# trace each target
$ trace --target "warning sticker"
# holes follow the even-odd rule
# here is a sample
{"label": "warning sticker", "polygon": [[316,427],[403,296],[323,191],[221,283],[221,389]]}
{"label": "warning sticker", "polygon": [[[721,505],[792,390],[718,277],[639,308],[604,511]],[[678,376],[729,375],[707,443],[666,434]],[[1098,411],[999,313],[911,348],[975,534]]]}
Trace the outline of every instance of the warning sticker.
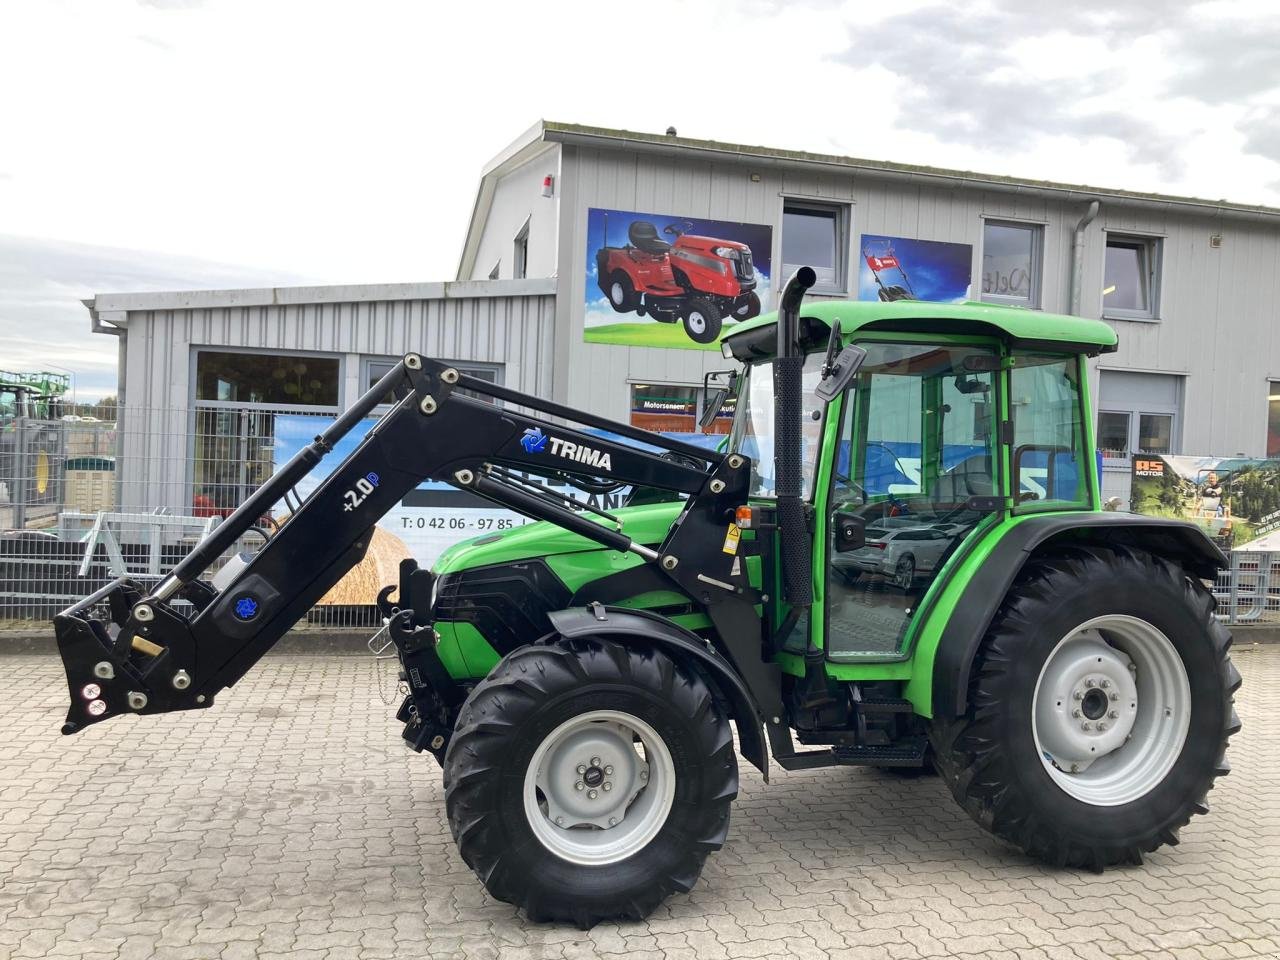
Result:
{"label": "warning sticker", "polygon": [[729,524],[722,550],[725,554],[736,555],[738,550],[741,534],[740,530],[735,523]]}

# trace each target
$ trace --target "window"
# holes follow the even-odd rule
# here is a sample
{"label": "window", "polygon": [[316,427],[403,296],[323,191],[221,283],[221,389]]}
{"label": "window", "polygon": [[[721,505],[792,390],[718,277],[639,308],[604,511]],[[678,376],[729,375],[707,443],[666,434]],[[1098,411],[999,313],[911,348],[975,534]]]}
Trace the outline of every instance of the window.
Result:
{"label": "window", "polygon": [[847,220],[845,206],[813,204],[788,201],[784,204],[782,240],[783,282],[801,266],[810,266],[815,270],[817,277],[814,292],[843,292],[847,288],[845,267],[847,244],[846,240]]}
{"label": "window", "polygon": [[495,263],[488,276],[488,280],[498,280],[500,273],[500,261]]}
{"label": "window", "polygon": [[243,404],[272,404],[292,406],[323,406],[334,407],[338,406],[340,361],[336,358],[301,355],[230,352],[203,350],[196,355],[196,400]]}
{"label": "window", "polygon": [[1270,458],[1280,458],[1280,381],[1269,381],[1269,387],[1266,456]]}
{"label": "window", "polygon": [[1043,230],[1042,226],[989,220],[984,222],[982,261],[982,300],[990,302],[1039,308]]}
{"label": "window", "polygon": [[523,226],[515,238],[514,242],[513,265],[513,278],[518,279],[524,279],[527,275],[528,243],[530,221],[526,220]]}
{"label": "window", "polygon": [[295,412],[302,415],[324,415],[338,410],[341,363],[338,358],[293,354],[274,354],[197,350],[196,370],[191,513],[196,517],[227,516],[270,476],[274,468],[276,424],[282,413]]}
{"label": "window", "polygon": [[1015,365],[1010,376],[1010,408],[1014,426],[1012,469],[1016,510],[1025,510],[1068,503],[1077,505],[1089,502],[1089,473],[1084,441],[1080,387],[1081,363],[1079,357],[1014,352]]}
{"label": "window", "polygon": [[1169,414],[1145,414],[1139,414],[1139,428],[1137,452],[1145,454],[1172,454],[1172,438],[1173,416]]}
{"label": "window", "polygon": [[705,428],[699,427],[703,401],[702,388],[682,385],[636,383],[631,385],[631,425],[659,433],[701,433],[717,435],[730,433],[736,402],[731,396],[723,402],[714,420]]}
{"label": "window", "polygon": [[[771,360],[748,365],[738,391],[739,403],[735,411],[730,448],[752,459],[752,473],[749,496],[775,497],[774,460],[774,366]],[[802,374],[802,465],[805,496],[810,496],[815,476],[822,433],[824,404],[815,395],[825,354],[818,352],[806,356]]]}
{"label": "window", "polygon": [[1097,445],[1104,459],[1123,459],[1129,457],[1129,428],[1131,416],[1129,413],[1112,412],[1100,412],[1098,420]]}
{"label": "window", "polygon": [[1159,305],[1159,280],[1161,245],[1158,239],[1108,234],[1106,247],[1102,304],[1104,317],[1119,319],[1157,319]]}
{"label": "window", "polygon": [[[383,359],[367,358],[364,362],[364,370],[362,386],[362,393],[371,388],[398,363],[399,359]],[[445,361],[463,374],[495,384],[501,384],[500,367],[496,365],[480,365]],[[476,394],[472,390],[458,389],[460,394],[492,402],[492,398]],[[381,401],[385,404],[390,404],[393,398],[389,394]]]}

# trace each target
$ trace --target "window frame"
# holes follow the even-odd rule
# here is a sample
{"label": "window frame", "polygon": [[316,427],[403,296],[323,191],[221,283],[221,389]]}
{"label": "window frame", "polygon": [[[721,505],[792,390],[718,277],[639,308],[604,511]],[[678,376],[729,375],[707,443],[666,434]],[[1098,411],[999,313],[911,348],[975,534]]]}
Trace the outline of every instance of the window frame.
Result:
{"label": "window frame", "polygon": [[988,226],[999,226],[1030,231],[1032,235],[1030,292],[1028,298],[1024,298],[999,294],[989,294],[979,290],[979,298],[982,302],[1023,307],[1038,310],[1043,309],[1043,287],[1045,232],[1045,224],[1041,222],[1020,220],[984,215],[982,219],[982,233],[980,245],[979,268],[981,276],[985,264],[987,239],[986,232]]}
{"label": "window frame", "polygon": [[[371,370],[374,364],[388,364],[393,366],[404,357],[364,354],[360,356],[359,397],[363,395],[377,380],[371,381]],[[475,371],[492,371],[495,375],[494,384],[500,386],[504,384],[504,364],[485,361],[471,361],[441,360],[465,374]],[[392,404],[381,403],[374,407],[370,414],[379,416],[391,410]],[[492,402],[501,406],[501,402],[495,398]]]}
{"label": "window frame", "polygon": [[816,295],[848,295],[851,287],[849,263],[851,244],[851,203],[798,196],[783,195],[779,223],[779,253],[777,262],[781,265],[784,276],[781,282],[802,264],[790,264],[785,260],[786,242],[786,217],[788,213],[835,214],[835,247],[833,255],[833,280],[827,284],[819,271],[818,280],[810,292]]}
{"label": "window frame", "polygon": [[[1163,237],[1107,230],[1103,251],[1101,314],[1104,319],[1149,322],[1159,322],[1160,318],[1163,248]],[[1146,261],[1147,307],[1139,310],[1106,306],[1105,299],[1107,286],[1106,267],[1106,252],[1113,246],[1125,248],[1138,248]]]}
{"label": "window frame", "polygon": [[[191,350],[189,388],[188,394],[192,408],[270,411],[293,412],[339,413],[347,407],[345,393],[346,354],[321,351],[280,350],[273,348],[251,347],[234,347],[214,345],[192,345]],[[337,361],[337,404],[270,403],[249,401],[227,401],[198,399],[199,381],[199,356],[203,353],[222,353],[296,357],[301,359],[312,358]]]}
{"label": "window frame", "polygon": [[522,226],[513,239],[513,279],[526,279],[528,272],[528,253],[531,216],[524,221]]}
{"label": "window frame", "polygon": [[[1008,419],[1011,425],[1008,449],[1009,472],[1007,494],[1012,500],[1010,515],[1017,516],[1045,512],[1097,509],[1093,492],[1099,488],[1100,480],[1096,456],[1089,447],[1088,368],[1083,355],[1050,350],[1043,351],[1016,347],[1009,350],[1007,356],[1014,361],[1005,371],[1005,395],[1008,399]],[[1019,501],[1020,482],[1017,458],[1017,413],[1013,405],[1013,375],[1017,368],[1016,359],[1023,354],[1057,358],[1075,367],[1077,379],[1074,404],[1076,412],[1073,451],[1079,463],[1081,497],[1077,499],[1062,498]],[[1023,370],[1032,368],[1023,365]]]}

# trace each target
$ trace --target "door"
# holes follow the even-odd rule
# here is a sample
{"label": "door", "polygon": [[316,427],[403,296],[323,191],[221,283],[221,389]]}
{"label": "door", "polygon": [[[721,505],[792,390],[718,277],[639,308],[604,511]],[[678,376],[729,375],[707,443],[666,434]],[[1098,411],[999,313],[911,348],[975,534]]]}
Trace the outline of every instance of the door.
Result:
{"label": "door", "polygon": [[[913,612],[948,560],[990,510],[999,490],[996,465],[997,372],[1001,356],[994,345],[943,346],[907,343],[865,343],[869,355],[844,398],[828,508],[830,521],[824,595],[826,648],[832,660],[898,656]],[[864,543],[845,545],[841,532],[850,522],[865,529]]]}

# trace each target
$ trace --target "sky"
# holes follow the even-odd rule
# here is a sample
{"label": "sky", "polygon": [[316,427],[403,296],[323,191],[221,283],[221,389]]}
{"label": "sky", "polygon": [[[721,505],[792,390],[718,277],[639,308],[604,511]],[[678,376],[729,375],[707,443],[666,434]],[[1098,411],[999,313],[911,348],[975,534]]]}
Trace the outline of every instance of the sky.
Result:
{"label": "sky", "polygon": [[329,282],[394,282],[452,279],[483,164],[540,118],[722,140],[1078,183],[1280,205],[1280,4],[1264,0],[1179,3],[1172,0],[976,0],[969,2],[826,0],[645,0],[642,6],[593,2],[428,2],[424,0],[0,0],[0,303],[0,368],[69,367],[84,397],[114,392],[115,343],[90,331],[82,299],[95,293]]}

